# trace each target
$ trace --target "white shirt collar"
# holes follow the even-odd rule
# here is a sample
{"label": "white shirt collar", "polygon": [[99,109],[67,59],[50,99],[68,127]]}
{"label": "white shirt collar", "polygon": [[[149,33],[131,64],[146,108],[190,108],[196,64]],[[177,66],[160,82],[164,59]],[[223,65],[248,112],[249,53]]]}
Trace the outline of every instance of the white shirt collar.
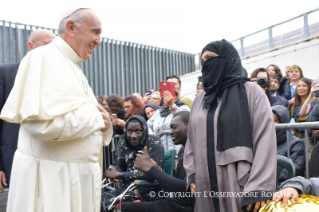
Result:
{"label": "white shirt collar", "polygon": [[69,46],[69,44],[64,41],[61,37],[57,36],[51,43],[52,43],[57,46],[57,47],[62,53],[64,55],[76,64],[78,64],[83,61],[82,60],[78,54]]}

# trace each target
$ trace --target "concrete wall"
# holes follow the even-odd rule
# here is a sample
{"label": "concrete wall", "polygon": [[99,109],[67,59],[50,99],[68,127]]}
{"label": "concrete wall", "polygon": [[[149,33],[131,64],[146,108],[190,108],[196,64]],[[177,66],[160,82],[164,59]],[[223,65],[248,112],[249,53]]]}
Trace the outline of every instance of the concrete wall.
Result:
{"label": "concrete wall", "polygon": [[182,95],[185,95],[192,99],[194,99],[197,91],[197,86],[196,88],[198,81],[198,77],[202,75],[201,71],[196,71],[182,76],[180,76],[182,87],[182,92],[181,90]]}
{"label": "concrete wall", "polygon": [[[285,75],[285,67],[288,65],[297,65],[301,67],[306,78],[315,79],[319,78],[319,36],[308,39],[292,44],[277,48],[254,55],[248,57],[242,58],[242,62],[243,66],[247,70],[249,75],[256,69],[262,67],[266,68],[268,65],[273,64],[277,65],[281,70],[283,75]],[[201,76],[201,71],[196,71],[185,75],[180,76],[182,83],[182,94],[186,95],[190,98],[194,100],[196,92],[196,86],[198,82],[198,77]]]}
{"label": "concrete wall", "polygon": [[315,37],[297,43],[274,49],[253,56],[242,58],[242,64],[249,74],[258,68],[262,67],[266,68],[270,64],[274,64],[278,66],[281,70],[283,75],[285,75],[285,67],[288,65],[297,65],[301,67],[303,71],[305,77],[312,79],[319,78],[319,37]]}

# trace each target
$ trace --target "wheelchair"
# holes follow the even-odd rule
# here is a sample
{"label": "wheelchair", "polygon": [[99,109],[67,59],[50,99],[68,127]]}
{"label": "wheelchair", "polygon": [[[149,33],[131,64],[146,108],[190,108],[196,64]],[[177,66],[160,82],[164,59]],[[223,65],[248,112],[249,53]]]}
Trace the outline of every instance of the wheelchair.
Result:
{"label": "wheelchair", "polygon": [[[142,187],[143,191],[144,189],[144,193],[150,193],[150,191],[156,190],[160,191],[159,189],[161,188],[160,184],[156,181],[151,182],[144,180],[136,180],[130,184],[122,193],[115,198],[113,200],[109,206],[108,204],[107,211],[118,211],[118,212],[122,211],[122,206],[123,202],[127,201],[134,202],[142,202],[146,201],[142,196],[140,191]],[[166,174],[172,175],[174,165],[175,157],[175,150],[168,150],[164,152],[164,170]],[[105,178],[102,182],[102,184],[101,188],[104,190],[114,191],[116,188],[114,187],[120,187],[122,183],[118,182],[114,182],[114,181],[107,183]],[[157,199],[155,199],[151,200],[147,198],[148,201],[153,201]],[[153,189],[147,189],[148,187]]]}

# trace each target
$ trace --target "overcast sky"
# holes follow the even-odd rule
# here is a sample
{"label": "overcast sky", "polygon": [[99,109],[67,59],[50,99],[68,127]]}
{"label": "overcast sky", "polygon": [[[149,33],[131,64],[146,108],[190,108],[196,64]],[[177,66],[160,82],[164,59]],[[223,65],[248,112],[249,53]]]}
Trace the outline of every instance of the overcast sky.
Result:
{"label": "overcast sky", "polygon": [[[257,0],[224,0],[220,1],[212,0],[163,0],[159,1],[143,0],[91,0],[86,2],[94,9],[101,19],[103,28],[102,36],[118,40],[127,41],[161,47],[185,52],[196,53],[200,52],[203,47],[211,41],[224,38],[231,41],[269,26],[286,20],[319,7],[319,0],[269,0],[265,1]],[[4,20],[48,27],[53,28],[57,28],[59,20],[59,15],[69,3],[74,4],[80,1],[60,0],[53,1],[33,0],[2,0],[0,7],[0,20]],[[301,18],[300,20],[290,24],[294,27],[302,27],[303,22]],[[310,16],[310,22],[319,21],[319,15]]]}

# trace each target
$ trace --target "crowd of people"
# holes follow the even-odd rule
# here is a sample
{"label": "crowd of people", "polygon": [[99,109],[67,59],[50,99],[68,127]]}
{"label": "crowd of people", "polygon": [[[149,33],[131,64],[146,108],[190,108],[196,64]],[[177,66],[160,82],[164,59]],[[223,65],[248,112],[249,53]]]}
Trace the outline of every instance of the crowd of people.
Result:
{"label": "crowd of people", "polygon": [[[197,92],[194,101],[181,94],[182,86],[179,76],[169,75],[165,81],[175,83],[174,93],[150,87],[144,94],[135,93],[122,97],[116,94],[95,97],[84,75],[79,68],[79,63],[89,59],[94,48],[100,45],[101,24],[99,19],[90,8],[77,8],[69,11],[61,18],[57,37],[44,30],[34,31],[30,37],[30,52],[20,63],[0,65],[1,118],[0,191],[9,186],[7,212],[26,211],[69,211],[73,212],[108,211],[114,200],[135,180],[158,181],[157,185],[142,189],[130,195],[146,201],[140,202],[124,202],[121,211],[224,211],[257,211],[271,199],[275,201],[283,200],[285,205],[288,198],[296,199],[298,192],[318,195],[319,157],[319,129],[310,129],[308,151],[311,156],[309,166],[310,181],[304,178],[307,159],[305,155],[305,129],[289,130],[288,138],[285,130],[275,130],[274,123],[319,122],[319,81],[309,79],[304,76],[301,67],[294,65],[285,67],[284,75],[278,66],[272,64],[265,68],[256,68],[247,79],[247,71],[243,68],[237,51],[232,44],[225,40],[210,42],[201,51],[202,79],[196,86]],[[121,136],[118,155],[109,167],[102,168],[103,146],[109,146],[113,135]],[[277,186],[276,171],[276,155],[288,156],[288,150],[298,177],[289,180],[285,169],[280,173]],[[166,152],[173,152],[173,171],[166,174]],[[115,188],[101,190],[102,175],[108,182],[119,182]],[[162,198],[159,194],[162,190],[179,194]],[[234,192],[238,195],[223,196],[224,192],[229,193]],[[290,196],[280,196],[284,192],[289,192]],[[241,197],[240,193],[255,194]],[[276,191],[276,195],[264,195]],[[28,198],[24,197],[27,190]]]}

